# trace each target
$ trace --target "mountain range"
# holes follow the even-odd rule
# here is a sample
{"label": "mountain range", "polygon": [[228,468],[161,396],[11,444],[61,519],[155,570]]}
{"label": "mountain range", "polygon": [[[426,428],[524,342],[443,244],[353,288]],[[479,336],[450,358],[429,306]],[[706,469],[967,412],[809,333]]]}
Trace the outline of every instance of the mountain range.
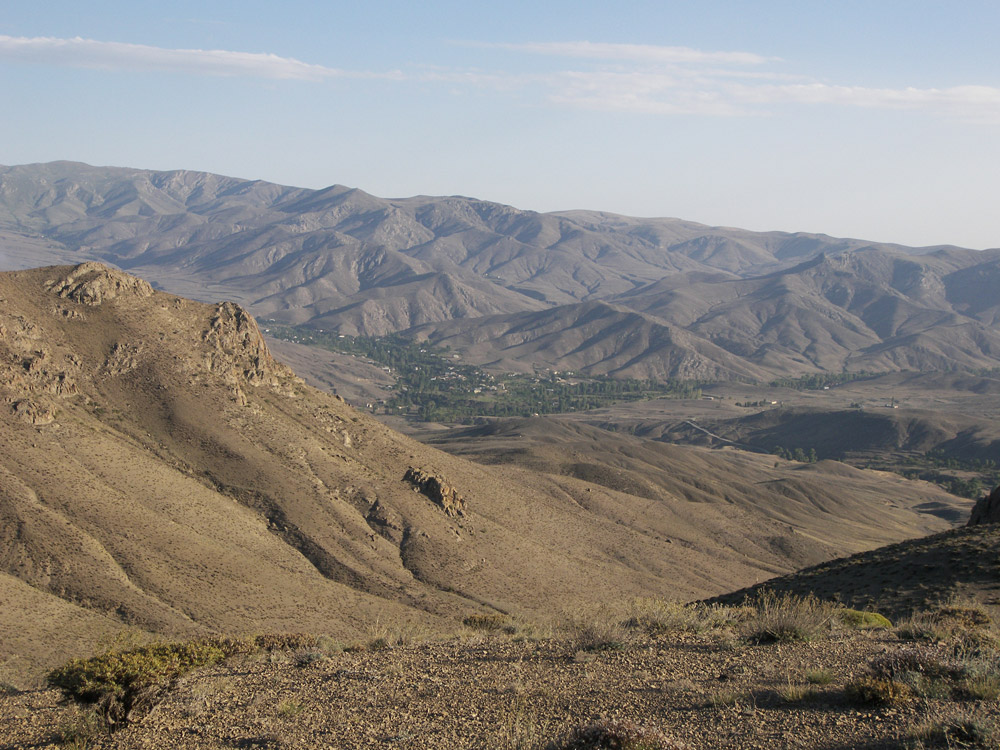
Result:
{"label": "mountain range", "polygon": [[312,190],[186,171],[158,172],[59,162],[0,168],[0,260],[9,268],[96,259],[140,275],[160,288],[202,299],[233,298],[259,317],[350,334],[381,335],[392,332],[449,346],[472,363],[499,370],[543,368],[632,377],[759,380],[814,372],[975,369],[1000,367],[1000,250],[978,252],[954,247],[912,248],[803,233],[759,232],[706,226],[677,219],[642,219],[591,211],[538,213],[459,196],[382,199],[342,185]]}

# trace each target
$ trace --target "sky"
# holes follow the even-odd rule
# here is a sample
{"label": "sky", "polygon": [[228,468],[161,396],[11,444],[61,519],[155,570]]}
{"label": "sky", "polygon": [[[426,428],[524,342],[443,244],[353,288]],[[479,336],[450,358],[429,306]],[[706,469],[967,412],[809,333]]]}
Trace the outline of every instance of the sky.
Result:
{"label": "sky", "polygon": [[884,0],[629,1],[439,2],[172,1],[168,3],[3,0],[0,10],[0,165],[63,160],[160,170],[189,169],[314,188],[341,183],[383,197],[465,195],[539,211],[594,209],[636,216],[676,217],[717,226],[812,232],[917,246],[951,244],[980,249],[1000,246],[997,176],[1000,170],[1000,5],[994,0],[935,2]]}

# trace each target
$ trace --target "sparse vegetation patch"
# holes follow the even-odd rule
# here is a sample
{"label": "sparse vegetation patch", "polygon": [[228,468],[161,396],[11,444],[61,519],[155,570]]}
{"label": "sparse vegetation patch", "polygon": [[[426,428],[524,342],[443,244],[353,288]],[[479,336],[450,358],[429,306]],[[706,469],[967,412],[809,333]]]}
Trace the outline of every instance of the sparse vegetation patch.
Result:
{"label": "sparse vegetation patch", "polygon": [[75,659],[48,674],[47,680],[50,686],[61,689],[67,696],[81,703],[91,706],[110,730],[126,725],[130,719],[149,709],[172,681],[195,668],[217,663],[230,656],[282,649],[295,649],[316,643],[313,637],[299,635],[267,635],[249,639],[224,638],[176,643],[159,643],[117,651],[109,650],[88,659]]}
{"label": "sparse vegetation patch", "polygon": [[752,643],[769,643],[787,641],[809,641],[828,634],[831,629],[831,623],[839,609],[835,604],[821,600],[812,594],[801,596],[787,593],[779,594],[765,588],[753,599],[747,601],[745,605],[752,610],[752,615],[744,625],[745,635]]}
{"label": "sparse vegetation patch", "polygon": [[561,737],[546,744],[543,750],[684,750],[690,746],[669,737],[657,729],[639,725],[630,721],[606,720],[599,722],[574,728]]}

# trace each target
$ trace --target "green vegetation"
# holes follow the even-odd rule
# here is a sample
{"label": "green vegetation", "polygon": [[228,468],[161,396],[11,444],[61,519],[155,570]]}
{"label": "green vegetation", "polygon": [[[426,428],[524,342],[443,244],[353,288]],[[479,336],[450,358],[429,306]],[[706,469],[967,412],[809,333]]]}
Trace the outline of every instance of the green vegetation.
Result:
{"label": "green vegetation", "polygon": [[427,421],[471,424],[476,417],[510,417],[595,409],[616,403],[657,398],[701,398],[700,382],[671,380],[666,382],[582,375],[570,372],[549,372],[534,375],[512,374],[489,374],[474,366],[462,363],[457,355],[445,348],[408,340],[398,335],[379,337],[345,336],[303,327],[262,323],[263,329],[276,338],[319,347],[364,358],[388,371],[396,380],[393,394],[372,409]]}
{"label": "green vegetation", "polygon": [[840,622],[845,626],[852,629],[866,630],[869,629],[888,629],[892,627],[892,623],[887,618],[880,614],[875,612],[854,610],[855,609],[845,609],[840,612],[839,617]]}
{"label": "green vegetation", "polygon": [[[1000,466],[996,460],[975,458],[963,459],[948,455],[943,451],[937,450],[918,456],[907,456],[900,461],[901,465],[896,471],[907,478],[933,482],[940,485],[953,494],[973,499],[977,499],[991,488],[1000,484]],[[966,473],[973,476],[957,476],[949,471]]]}
{"label": "green vegetation", "polygon": [[771,387],[789,388],[796,390],[821,390],[854,381],[874,379],[886,373],[876,373],[864,371],[856,372],[830,373],[818,373],[807,375],[797,378],[783,378],[772,381],[767,385]]}
{"label": "green vegetation", "polygon": [[294,649],[315,645],[315,638],[299,635],[269,635],[251,639],[220,638],[178,643],[158,643],[120,651],[108,650],[88,659],[75,659],[48,674],[47,679],[50,686],[61,689],[67,696],[81,703],[91,705],[109,731],[126,725],[131,718],[148,710],[171,682],[193,669],[217,663],[233,655],[254,653],[265,650]]}
{"label": "green vegetation", "polygon": [[787,460],[792,460],[804,463],[815,463],[819,460],[815,448],[809,448],[807,452],[802,447],[797,447],[793,449],[787,449],[779,445],[775,445],[771,450],[771,454]]}

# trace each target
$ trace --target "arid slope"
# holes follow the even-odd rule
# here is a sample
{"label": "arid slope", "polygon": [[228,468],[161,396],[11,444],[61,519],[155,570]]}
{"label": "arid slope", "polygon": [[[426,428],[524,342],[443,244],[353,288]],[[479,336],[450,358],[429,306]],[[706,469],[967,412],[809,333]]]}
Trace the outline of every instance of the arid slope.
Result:
{"label": "arid slope", "polygon": [[[479,464],[408,439],[304,383],[271,357],[252,318],[234,303],[202,304],[154,291],[145,281],[93,263],[0,274],[0,598],[0,628],[19,637],[0,641],[0,658],[17,658],[34,670],[90,649],[97,640],[124,625],[166,635],[291,629],[344,634],[363,632],[376,618],[438,627],[478,608],[537,613],[648,594],[688,599],[716,594],[828,557],[947,527],[942,519],[913,509],[924,502],[961,503],[938,490],[866,473],[850,494],[818,491],[805,469],[747,458],[679,448],[667,466],[695,466],[675,484],[609,482],[603,473],[553,471],[551,466]],[[822,514],[822,525],[810,522],[811,505]],[[820,530],[832,546],[814,544]],[[651,452],[645,462],[667,460]]]}

